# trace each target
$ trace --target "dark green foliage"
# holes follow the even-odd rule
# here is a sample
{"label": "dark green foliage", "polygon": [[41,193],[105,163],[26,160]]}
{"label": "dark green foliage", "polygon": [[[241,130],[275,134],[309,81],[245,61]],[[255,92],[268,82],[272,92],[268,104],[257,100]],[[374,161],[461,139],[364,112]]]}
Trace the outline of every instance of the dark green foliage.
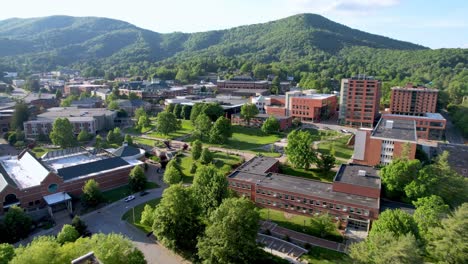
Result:
{"label": "dark green foliage", "polygon": [[53,125],[52,130],[49,135],[49,136],[51,140],[54,145],[57,145],[63,148],[66,148],[74,146],[76,141],[75,136],[73,130],[73,126],[67,118],[58,118],[54,121]]}
{"label": "dark green foliage", "polygon": [[131,190],[135,192],[139,191],[144,190],[147,180],[147,178],[144,172],[143,168],[137,165],[131,171],[129,175],[129,186]]}
{"label": "dark green foliage", "polygon": [[80,235],[82,236],[86,233],[87,229],[87,226],[83,220],[78,216],[74,216],[74,218],[72,220],[71,224]]}
{"label": "dark green foliage", "polygon": [[13,204],[9,209],[4,218],[5,229],[8,235],[8,242],[16,242],[22,239],[27,237],[30,232],[32,221],[31,217],[25,213],[23,209]]}
{"label": "dark green foliage", "polygon": [[259,113],[258,109],[255,104],[248,103],[243,105],[242,105],[240,114],[242,118],[246,120],[248,125],[250,125],[250,120],[254,117]]}
{"label": "dark green foliage", "polygon": [[261,130],[265,133],[270,134],[279,132],[280,126],[280,124],[278,120],[273,116],[269,116],[267,120],[266,119],[261,128]]}
{"label": "dark green foliage", "polygon": [[68,242],[73,242],[80,237],[80,234],[72,225],[66,224],[62,227],[62,229],[57,235],[57,242],[61,244],[64,244]]}
{"label": "dark green foliage", "polygon": [[168,111],[163,111],[158,114],[156,120],[156,130],[164,135],[167,135],[180,129],[181,125],[181,124],[173,113]]}
{"label": "dark green foliage", "polygon": [[208,166],[203,166],[199,168],[196,172],[193,183],[192,188],[194,194],[202,211],[202,215],[207,215],[218,207],[224,199],[228,197],[228,182],[226,177],[221,173],[212,165]]}
{"label": "dark green foliage", "polygon": [[15,106],[13,115],[11,121],[10,126],[12,130],[21,129],[22,131],[23,127],[23,122],[27,121],[29,117],[29,112],[28,105],[23,102],[18,102]]}
{"label": "dark green foliage", "polygon": [[180,104],[176,104],[173,110],[174,115],[179,119],[182,118],[182,107],[184,107]]}
{"label": "dark green foliage", "polygon": [[172,113],[173,113],[175,108],[175,104],[168,104],[165,109],[165,111]]}
{"label": "dark green foliage", "polygon": [[395,209],[393,210],[387,210],[383,212],[379,215],[379,219],[373,222],[372,228],[369,234],[371,236],[378,236],[384,233],[390,233],[396,236],[400,236],[408,234],[411,234],[418,238],[419,234],[417,225],[412,216],[406,212],[405,212],[400,209]]}
{"label": "dark green foliage", "polygon": [[213,153],[207,148],[203,148],[203,150],[200,157],[200,162],[205,165],[211,163],[213,160]]}
{"label": "dark green foliage", "polygon": [[190,120],[191,106],[185,105],[182,107],[181,116],[182,118],[186,120]]}
{"label": "dark green foliage", "polygon": [[211,129],[209,134],[210,136],[210,142],[213,143],[218,144],[222,144],[226,142],[232,135],[232,130],[231,121],[225,117],[221,116],[216,121]]}
{"label": "dark green foliage", "polygon": [[77,140],[80,142],[85,142],[91,140],[93,137],[93,135],[87,132],[87,131],[83,129],[79,134],[78,133]]}
{"label": "dark green foliage", "polygon": [[83,193],[81,197],[83,202],[88,206],[95,206],[99,204],[103,199],[103,197],[99,187],[99,183],[94,180],[95,179],[91,179],[87,181],[86,180],[85,184],[82,189],[83,189]]}
{"label": "dark green foliage", "polygon": [[0,264],[8,264],[10,261],[14,256],[14,248],[12,245],[5,243],[1,244],[0,245]]}
{"label": "dark green foliage", "polygon": [[200,158],[202,151],[203,146],[201,141],[200,140],[196,140],[192,142],[192,156],[193,160],[198,160]]}
{"label": "dark green foliage", "polygon": [[288,157],[288,161],[293,167],[298,168],[308,169],[313,162],[317,160],[316,154],[312,148],[313,139],[311,134],[307,131],[294,130],[294,131],[288,134],[288,144],[286,148],[286,153]]}
{"label": "dark green foliage", "polygon": [[210,134],[209,133],[212,128],[212,123],[211,119],[205,114],[203,113],[199,115],[198,115],[196,120],[194,124],[195,129],[194,130],[194,136],[195,136],[203,141],[204,140],[208,138],[209,138]]}

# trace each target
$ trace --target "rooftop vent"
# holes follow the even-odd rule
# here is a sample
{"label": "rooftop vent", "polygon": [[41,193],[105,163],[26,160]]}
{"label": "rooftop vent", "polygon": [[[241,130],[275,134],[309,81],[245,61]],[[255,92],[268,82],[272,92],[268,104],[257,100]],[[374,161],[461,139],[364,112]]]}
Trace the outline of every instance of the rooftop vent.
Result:
{"label": "rooftop vent", "polygon": [[365,177],[366,175],[366,171],[364,170],[359,170],[358,172],[358,176]]}
{"label": "rooftop vent", "polygon": [[392,120],[386,120],[385,127],[387,129],[392,129],[393,127],[394,121]]}

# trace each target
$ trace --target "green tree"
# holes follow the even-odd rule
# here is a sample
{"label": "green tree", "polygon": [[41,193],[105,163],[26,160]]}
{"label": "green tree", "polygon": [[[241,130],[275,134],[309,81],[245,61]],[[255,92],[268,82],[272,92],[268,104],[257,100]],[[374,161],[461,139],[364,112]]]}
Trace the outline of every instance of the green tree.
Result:
{"label": "green tree", "polygon": [[4,221],[10,242],[16,242],[23,238],[26,238],[30,232],[32,221],[31,217],[25,213],[23,209],[13,204],[5,215]]}
{"label": "green tree", "polygon": [[259,113],[258,109],[255,104],[248,103],[243,105],[242,104],[240,115],[242,118],[246,120],[248,125],[250,125],[250,120],[254,117]]}
{"label": "green tree", "polygon": [[316,217],[311,218],[311,224],[316,227],[320,231],[320,235],[322,238],[326,237],[332,233],[337,229],[336,225],[333,221],[332,217],[329,215],[325,213],[320,215]]}
{"label": "green tree", "polygon": [[205,165],[208,164],[210,164],[213,160],[213,153],[206,147],[204,148],[203,149],[200,158],[200,162]]}
{"label": "green tree", "polygon": [[85,203],[89,206],[95,206],[100,203],[103,199],[103,197],[99,187],[99,183],[94,180],[95,179],[91,179],[87,181],[86,181],[84,186],[83,187],[83,191],[82,198]]}
{"label": "green tree", "polygon": [[28,78],[25,83],[24,85],[24,89],[33,92],[38,92],[40,89],[40,83],[38,79]]}
{"label": "green tree", "polygon": [[197,245],[198,249],[198,254],[204,263],[252,263],[257,253],[258,248],[256,240],[259,224],[258,222],[260,218],[255,206],[253,203],[245,198],[230,198],[224,200],[222,204],[211,214],[208,223],[204,236],[200,238]]}
{"label": "green tree", "polygon": [[84,142],[89,141],[92,137],[93,136],[84,129],[82,130],[81,130],[77,137],[77,140],[80,142]]}
{"label": "green tree", "polygon": [[150,120],[147,115],[144,115],[140,116],[137,123],[137,127],[142,131],[140,132],[143,132],[145,128],[150,126],[151,123]]}
{"label": "green tree", "polygon": [[444,152],[438,156],[436,160],[433,164],[426,166],[421,170],[419,172],[414,180],[404,188],[406,194],[410,200],[414,201],[419,198],[432,195],[436,195],[440,197],[453,208],[468,200],[468,179],[458,174],[452,169],[448,163],[448,152]]}
{"label": "green tree", "polygon": [[192,153],[192,157],[194,161],[198,160],[200,157],[202,152],[203,146],[202,142],[200,140],[196,140],[192,142],[192,150],[191,148]]}
{"label": "green tree", "polygon": [[15,252],[14,253],[14,248],[12,245],[5,243],[1,244],[0,245],[0,264],[7,264],[13,259]]}
{"label": "green tree", "polygon": [[308,169],[312,163],[316,160],[316,155],[313,149],[312,150],[313,138],[309,132],[305,131],[294,130],[293,132],[289,133],[288,138],[288,144],[286,148],[286,152],[288,160],[294,168],[301,168]]}
{"label": "green tree", "polygon": [[58,118],[54,121],[53,125],[52,130],[49,135],[50,138],[53,144],[56,145],[60,146],[62,148],[66,148],[71,147],[75,145],[75,138],[73,130],[73,126],[67,118]]}
{"label": "green tree", "polygon": [[180,129],[180,124],[177,119],[175,115],[171,112],[167,111],[163,111],[158,114],[156,120],[156,130],[162,134],[167,135]]}
{"label": "green tree", "polygon": [[120,234],[101,234],[101,233],[92,236],[89,240],[90,250],[88,251],[93,251],[98,259],[103,263],[127,264],[146,264],[143,253],[135,247],[131,241]]}
{"label": "green tree", "polygon": [[87,226],[85,223],[79,216],[75,215],[73,219],[72,220],[71,224],[80,235],[81,236],[85,235],[85,234],[87,230]]}
{"label": "green tree", "polygon": [[270,92],[273,94],[274,94],[278,95],[281,90],[280,81],[279,77],[277,76],[275,76],[272,81],[272,83],[270,88]]}
{"label": "green tree", "polygon": [[142,116],[147,116],[147,113],[145,109],[143,108],[145,107],[140,107],[136,109],[134,113],[134,116],[136,120],[140,120],[138,119]]}
{"label": "green tree", "polygon": [[180,183],[182,179],[182,176],[180,170],[178,170],[176,166],[168,164],[164,172],[163,179],[165,183],[170,185]]}
{"label": "green tree", "polygon": [[331,155],[325,154],[320,154],[316,160],[316,164],[318,169],[324,172],[328,172],[334,167],[335,163],[336,160],[334,156],[330,154]]}
{"label": "green tree", "polygon": [[401,236],[407,234],[411,234],[417,237],[419,236],[418,232],[418,228],[416,223],[412,216],[406,212],[400,209],[394,209],[392,210],[387,210],[381,213],[378,220],[374,221],[373,226],[369,234],[371,236],[377,236],[383,233],[390,233],[396,236]]}
{"label": "green tree", "polygon": [[111,144],[114,144],[121,145],[123,141],[123,137],[120,128],[116,127],[114,129],[109,131],[107,135],[107,142]]}
{"label": "green tree", "polygon": [[62,228],[62,229],[57,235],[57,242],[61,244],[63,244],[69,242],[73,242],[79,238],[80,236],[79,232],[71,225],[67,224],[65,224]]}
{"label": "green tree", "polygon": [[176,104],[173,111],[174,114],[178,119],[182,118],[182,105],[180,104]]}
{"label": "green tree", "polygon": [[131,171],[129,175],[129,186],[131,190],[135,192],[140,191],[145,189],[147,178],[142,167],[137,165]]}
{"label": "green tree", "polygon": [[10,126],[12,130],[21,129],[22,131],[23,127],[23,123],[28,120],[29,116],[29,112],[28,105],[21,101],[21,102],[16,103],[13,114],[11,119]]}
{"label": "green tree", "polygon": [[120,107],[119,103],[115,100],[111,100],[107,105],[107,109],[112,110],[119,110],[120,108]]}
{"label": "green tree", "polygon": [[203,110],[202,112],[209,117],[212,122],[214,122],[220,118],[222,116],[224,116],[224,110],[220,104],[218,103],[209,103],[203,105]]}
{"label": "green tree", "polygon": [[126,134],[124,140],[129,146],[130,146],[134,145],[132,136],[128,134]]}
{"label": "green tree", "polygon": [[208,135],[209,137],[209,133],[212,127],[212,122],[208,116],[204,114],[199,114],[195,122],[195,129],[194,134],[198,137],[203,140]]}
{"label": "green tree", "polygon": [[181,117],[185,119],[186,120],[190,120],[191,108],[191,107],[187,105],[183,105],[181,113]]}
{"label": "green tree", "polygon": [[194,126],[195,124],[198,116],[203,112],[204,108],[204,103],[195,103],[191,109],[190,118],[191,121]]}
{"label": "green tree", "polygon": [[385,264],[392,263],[423,264],[424,262],[421,256],[421,251],[418,246],[418,242],[412,234],[397,236],[388,232],[379,234],[378,236],[369,236],[366,240],[359,243],[353,243],[350,247],[350,256],[353,260],[353,263],[362,264]]}
{"label": "green tree", "polygon": [[202,230],[202,223],[200,222],[198,205],[194,197],[190,188],[186,188],[180,184],[172,185],[164,191],[161,201],[154,211],[154,220],[153,229],[154,233],[163,244],[169,248],[175,250],[183,250],[194,251],[197,239],[197,238]]}
{"label": "green tree", "polygon": [[210,142],[213,143],[218,144],[222,144],[226,142],[232,135],[232,126],[230,120],[222,116],[221,115],[216,121],[210,131]]}
{"label": "green tree", "polygon": [[405,188],[413,179],[417,178],[418,173],[421,168],[421,164],[419,160],[395,159],[388,165],[384,167],[381,171],[381,178],[383,183],[384,183],[386,194],[391,197],[401,197],[404,193]]}
{"label": "green tree", "polygon": [[209,213],[218,207],[224,199],[228,197],[228,183],[227,179],[217,168],[212,165],[199,167],[196,172],[192,186],[193,192],[200,207],[203,215],[209,215]]}
{"label": "green tree", "polygon": [[466,263],[468,262],[468,243],[465,241],[468,234],[468,203],[463,203],[452,215],[445,219],[443,219],[440,227],[436,226],[428,230],[431,235],[431,238],[426,249],[431,257],[440,263],[447,263],[451,264]]}
{"label": "green tree", "polygon": [[430,228],[439,227],[442,219],[448,214],[449,210],[449,206],[444,203],[443,199],[435,195],[432,195],[428,197],[419,198],[417,201],[413,202],[416,208],[413,217],[418,226],[419,232],[424,235],[427,235],[427,233]]}
{"label": "green tree", "polygon": [[147,203],[144,207],[144,209],[141,215],[140,224],[152,227],[154,222],[154,216],[155,208],[148,204]]}
{"label": "green tree", "polygon": [[271,134],[279,132],[280,128],[280,124],[278,120],[273,116],[269,116],[265,121],[262,126],[261,129],[264,133],[269,134]]}
{"label": "green tree", "polygon": [[58,99],[62,98],[63,95],[61,91],[58,89],[55,94],[55,98]]}
{"label": "green tree", "polygon": [[173,113],[175,108],[175,104],[169,104],[165,107],[165,111],[168,112]]}
{"label": "green tree", "polygon": [[132,92],[130,92],[128,96],[128,99],[131,100],[137,100],[141,98],[136,94],[137,93]]}
{"label": "green tree", "polygon": [[103,142],[104,144],[102,137],[99,135],[97,135],[95,139],[95,145],[94,143],[95,148],[99,149],[103,147]]}

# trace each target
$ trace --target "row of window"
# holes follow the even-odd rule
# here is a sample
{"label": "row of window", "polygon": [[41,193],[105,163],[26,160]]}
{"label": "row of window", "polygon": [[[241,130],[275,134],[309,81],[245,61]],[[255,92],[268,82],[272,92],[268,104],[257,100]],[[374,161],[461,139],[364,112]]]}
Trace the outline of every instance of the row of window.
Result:
{"label": "row of window", "polygon": [[[323,201],[304,198],[292,195],[278,193],[267,190],[257,189],[256,193],[264,195],[272,196],[279,199],[289,200],[293,202],[300,203],[310,206],[310,205],[315,206],[320,206],[324,208],[338,210],[342,210],[342,211],[356,214],[368,216],[370,211],[363,209],[357,208],[345,206],[346,205],[335,204]],[[273,202],[267,199],[263,199],[264,200],[267,201],[267,204],[278,204],[272,206],[279,206],[280,202]],[[295,205],[284,203],[285,208],[287,208]],[[262,200],[260,197],[255,200]]]}
{"label": "row of window", "polygon": [[293,105],[292,108],[295,109],[304,109],[308,110],[311,108],[309,106],[299,105]]}
{"label": "row of window", "polygon": [[303,111],[297,111],[293,110],[292,113],[293,115],[297,115],[295,114],[300,115],[309,115],[309,112]]}
{"label": "row of window", "polygon": [[237,187],[238,188],[251,190],[251,185],[249,184],[245,184],[237,182],[231,182],[231,186],[233,187]]}

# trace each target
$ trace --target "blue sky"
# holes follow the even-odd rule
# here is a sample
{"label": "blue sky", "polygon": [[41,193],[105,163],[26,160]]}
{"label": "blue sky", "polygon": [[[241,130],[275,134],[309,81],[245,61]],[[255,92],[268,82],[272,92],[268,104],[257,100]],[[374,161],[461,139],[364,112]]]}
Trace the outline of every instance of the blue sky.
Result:
{"label": "blue sky", "polygon": [[123,20],[144,28],[163,33],[176,31],[193,32],[228,28],[242,25],[265,22],[301,13],[315,13],[320,14],[332,20],[357,29],[419,44],[433,48],[452,48],[457,47],[468,48],[468,0],[359,0],[201,0],[172,0],[168,1],[156,0],[130,0],[12,0],[1,2],[0,20],[15,17],[36,17],[54,15],[89,16],[96,16],[113,18]]}

